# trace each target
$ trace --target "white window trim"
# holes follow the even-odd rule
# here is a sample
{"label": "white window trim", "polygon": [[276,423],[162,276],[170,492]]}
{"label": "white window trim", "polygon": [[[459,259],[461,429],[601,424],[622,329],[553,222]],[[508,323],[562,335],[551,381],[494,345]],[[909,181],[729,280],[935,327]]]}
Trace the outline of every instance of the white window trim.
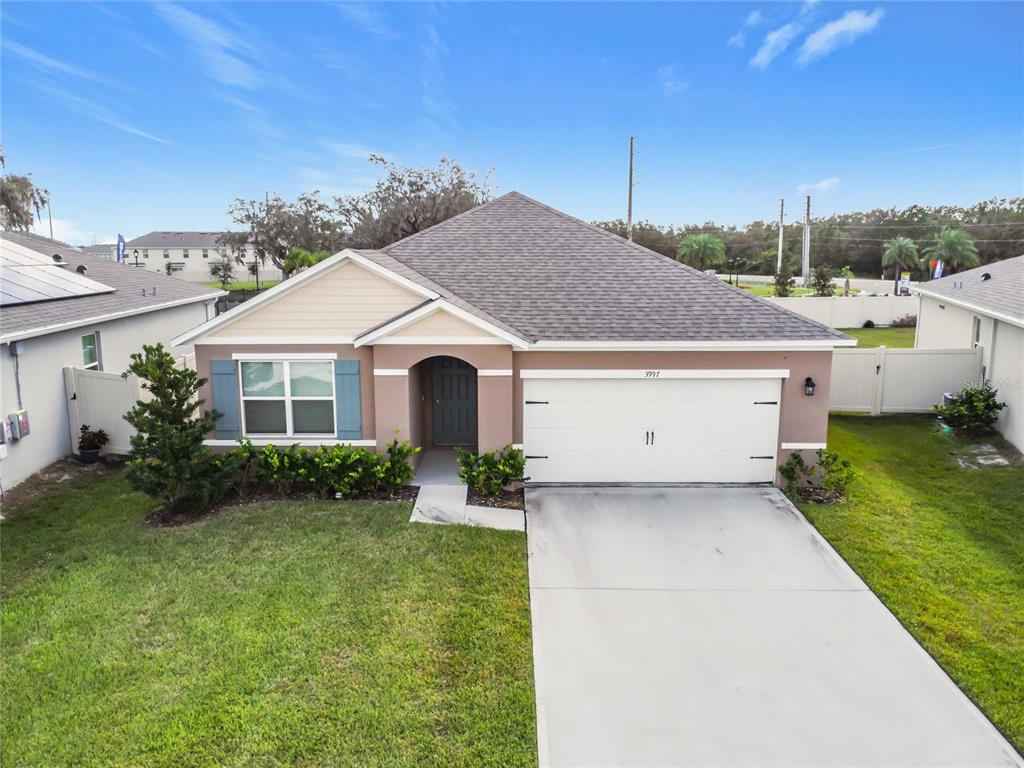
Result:
{"label": "white window trim", "polygon": [[337,353],[316,352],[314,353],[289,353],[285,354],[263,353],[233,353],[232,359],[242,361],[264,361],[269,362],[292,361],[325,361],[337,359]]}
{"label": "white window trim", "polygon": [[507,376],[511,377],[513,374],[513,369],[477,369],[478,376],[483,377],[500,377]]}
{"label": "white window trim", "polygon": [[594,369],[572,370],[526,369],[520,371],[520,379],[646,379],[650,380],[667,379],[787,379],[791,372],[787,369],[651,369]]}
{"label": "white window trim", "polygon": [[[293,355],[288,358],[254,357],[236,360],[236,368],[240,406],[241,436],[247,438],[266,440],[271,442],[284,439],[293,440],[310,440],[319,444],[326,439],[337,439],[336,380],[332,366],[331,383],[331,396],[333,432],[313,433],[295,433],[294,428],[291,403],[297,401],[328,401],[326,396],[292,396],[290,381],[290,362],[309,362],[313,361],[332,362],[337,358],[325,355],[299,358]],[[283,367],[284,396],[245,396],[244,391],[244,384],[241,366],[243,362],[281,362]],[[249,433],[247,429],[245,405],[246,400],[257,401],[283,401],[285,405],[286,433]]]}
{"label": "white window trim", "polygon": [[[272,445],[299,445],[305,447],[336,446],[376,447],[376,439],[340,440],[335,437],[331,438],[288,438],[284,436],[279,436],[275,438],[250,438],[254,446],[261,447]],[[226,439],[205,439],[202,444],[211,447],[234,447],[238,446],[238,440]]]}

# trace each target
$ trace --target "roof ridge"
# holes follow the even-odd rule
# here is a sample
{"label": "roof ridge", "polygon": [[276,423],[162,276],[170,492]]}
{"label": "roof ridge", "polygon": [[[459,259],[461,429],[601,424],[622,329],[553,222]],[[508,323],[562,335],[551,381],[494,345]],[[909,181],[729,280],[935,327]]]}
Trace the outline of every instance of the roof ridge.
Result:
{"label": "roof ridge", "polygon": [[497,202],[506,198],[521,194],[515,191],[512,191],[486,201],[480,204],[449,218],[428,227],[380,248],[376,249],[391,255],[388,249],[398,245],[407,243],[429,232],[432,232],[452,222],[466,217],[492,205]]}

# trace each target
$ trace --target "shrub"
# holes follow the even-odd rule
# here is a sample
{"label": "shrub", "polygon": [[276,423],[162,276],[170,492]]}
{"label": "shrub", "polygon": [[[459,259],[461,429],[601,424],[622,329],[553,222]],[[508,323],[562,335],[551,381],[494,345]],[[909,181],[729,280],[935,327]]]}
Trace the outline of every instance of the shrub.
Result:
{"label": "shrub", "polygon": [[917,316],[913,314],[908,314],[896,319],[892,323],[892,327],[916,327],[917,323]]}
{"label": "shrub", "polygon": [[525,480],[525,458],[522,451],[509,445],[501,451],[492,451],[481,454],[457,449],[457,459],[459,466],[459,479],[473,489],[490,496],[498,496],[505,486]]}
{"label": "shrub", "polygon": [[377,487],[381,473],[379,457],[363,448],[352,448],[344,446],[321,447],[304,457],[305,461],[293,462],[291,466],[281,467],[284,473],[292,472],[310,485],[313,490],[320,496],[336,495],[345,498],[371,492]]}
{"label": "shrub", "polygon": [[850,461],[831,449],[820,449],[817,451],[818,461],[815,467],[822,487],[831,492],[845,496],[847,489],[857,476]]}
{"label": "shrub", "polygon": [[253,446],[252,441],[247,438],[239,441],[239,446],[224,457],[225,466],[229,471],[230,483],[231,487],[239,498],[245,498],[257,487],[261,453]]}
{"label": "shrub", "polygon": [[790,268],[786,260],[783,261],[781,268],[777,270],[773,277],[772,288],[772,293],[777,297],[787,297],[792,295],[795,283],[794,277]]}
{"label": "shrub", "polygon": [[296,444],[283,448],[273,445],[267,445],[259,452],[256,473],[256,478],[262,485],[273,488],[279,495],[286,496],[294,492],[300,481],[307,479],[303,471],[308,462],[309,452]]}
{"label": "shrub", "polygon": [[812,275],[812,285],[815,296],[822,297],[829,297],[834,295],[835,287],[832,281],[833,275],[831,267],[827,264],[820,264],[814,271]]}
{"label": "shrub", "polygon": [[144,345],[143,352],[132,354],[128,372],[140,378],[142,388],[150,392],[151,398],[137,403],[123,418],[137,430],[132,437],[126,472],[132,487],[164,502],[163,514],[198,514],[222,497],[230,481],[229,464],[213,454],[202,442],[213,428],[218,414],[214,411],[199,412],[204,401],[195,397],[205,381],[194,371],[177,367],[175,358],[159,345]]}
{"label": "shrub", "polygon": [[873,320],[868,319],[863,323],[862,327],[865,328],[872,328],[876,327],[876,325]]}
{"label": "shrub", "polygon": [[797,452],[792,452],[785,463],[779,466],[779,473],[784,479],[786,484],[784,489],[788,495],[793,495],[802,481],[806,482],[808,468],[801,454]]}
{"label": "shrub", "polygon": [[414,474],[413,468],[410,462],[411,457],[422,450],[420,447],[411,446],[407,440],[400,443],[396,438],[389,445],[387,450],[388,456],[385,465],[385,471],[382,478],[381,489],[389,494],[393,494],[412,479]]}
{"label": "shrub", "polygon": [[80,429],[80,434],[78,444],[79,450],[86,451],[95,451],[100,449],[109,442],[109,435],[102,429],[93,430],[87,425],[82,425]]}
{"label": "shrub", "polygon": [[992,428],[999,416],[999,411],[1006,407],[1005,403],[996,401],[997,392],[987,380],[980,387],[967,386],[954,396],[950,405],[937,405],[933,407],[940,418],[949,426],[959,432],[966,432],[987,430]]}

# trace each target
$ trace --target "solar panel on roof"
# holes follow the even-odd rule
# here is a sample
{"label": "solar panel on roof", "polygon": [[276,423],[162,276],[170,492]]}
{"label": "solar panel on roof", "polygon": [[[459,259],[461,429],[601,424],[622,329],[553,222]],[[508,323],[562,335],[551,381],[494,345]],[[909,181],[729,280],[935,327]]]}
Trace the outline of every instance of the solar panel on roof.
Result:
{"label": "solar panel on roof", "polygon": [[0,306],[7,306],[113,292],[114,288],[85,277],[66,266],[26,249],[17,247],[5,242],[0,257]]}

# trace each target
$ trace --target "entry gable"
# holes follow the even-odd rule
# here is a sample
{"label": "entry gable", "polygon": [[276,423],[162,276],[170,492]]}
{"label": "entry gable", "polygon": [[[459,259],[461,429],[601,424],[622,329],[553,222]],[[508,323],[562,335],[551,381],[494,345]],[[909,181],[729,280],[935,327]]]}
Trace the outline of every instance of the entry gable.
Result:
{"label": "entry gable", "polygon": [[405,313],[438,295],[351,251],[343,251],[228,312],[176,339],[174,343],[179,344],[202,338],[222,343],[321,341],[348,344],[358,335],[399,314]]}
{"label": "entry gable", "polygon": [[355,342],[356,346],[371,344],[413,345],[432,344],[491,344],[510,345],[522,348],[528,346],[526,341],[443,299],[438,299],[415,310],[404,314],[358,337]]}

